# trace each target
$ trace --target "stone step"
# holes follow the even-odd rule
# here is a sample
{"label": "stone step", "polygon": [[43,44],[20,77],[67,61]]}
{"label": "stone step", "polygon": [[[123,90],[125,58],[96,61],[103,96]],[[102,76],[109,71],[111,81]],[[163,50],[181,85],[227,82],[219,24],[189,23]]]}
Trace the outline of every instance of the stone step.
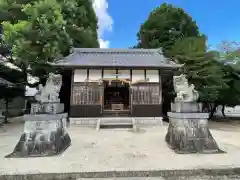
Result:
{"label": "stone step", "polygon": [[124,126],[129,126],[133,125],[133,123],[125,122],[117,122],[119,123],[111,122],[103,122],[99,125],[104,126],[117,126],[117,125],[121,126],[119,125],[123,126],[126,125]]}
{"label": "stone step", "polygon": [[133,125],[133,120],[132,118],[128,118],[120,117],[122,118],[114,117],[116,118],[112,117],[108,117],[110,118],[99,118],[97,124],[96,128],[98,131],[101,127],[102,126],[106,127],[111,128],[111,126],[117,128],[117,127],[126,128],[132,128],[134,124]]}
{"label": "stone step", "polygon": [[103,117],[128,117],[131,115],[127,114],[103,114]]}
{"label": "stone step", "polygon": [[130,116],[130,112],[128,111],[103,111],[103,117],[129,117]]}
{"label": "stone step", "polygon": [[133,124],[132,119],[116,119],[112,118],[106,119],[107,118],[103,118],[99,121],[101,121],[100,125],[119,125],[117,124],[122,125]]}

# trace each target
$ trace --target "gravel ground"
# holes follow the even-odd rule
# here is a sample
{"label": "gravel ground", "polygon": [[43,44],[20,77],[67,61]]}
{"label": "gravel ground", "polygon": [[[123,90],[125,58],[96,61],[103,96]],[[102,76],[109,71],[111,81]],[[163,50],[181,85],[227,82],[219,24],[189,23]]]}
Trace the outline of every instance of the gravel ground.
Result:
{"label": "gravel ground", "polygon": [[240,176],[203,176],[199,177],[201,176],[195,176],[189,177],[183,176],[185,177],[171,177],[167,178],[159,177],[154,177],[148,178],[150,177],[133,178],[100,178],[88,179],[90,178],[83,179],[81,178],[76,180],[239,180],[240,178]]}
{"label": "gravel ground", "polygon": [[3,157],[12,152],[16,144],[19,139],[23,129],[23,123],[15,122],[0,128],[0,174],[15,174],[38,173],[92,172],[99,171],[116,171],[167,170],[190,169],[213,168],[227,168],[240,167],[240,124],[236,123],[222,123],[210,122],[211,131],[220,148],[228,153],[220,154],[202,155],[198,154],[182,155],[176,154],[168,148],[164,140],[167,129],[167,125],[160,127],[142,129],[138,134],[125,129],[121,130],[100,130],[99,132],[94,129],[88,128],[82,128],[76,125],[68,127],[68,131],[72,140],[72,145],[60,156],[41,158],[19,158],[7,159]]}

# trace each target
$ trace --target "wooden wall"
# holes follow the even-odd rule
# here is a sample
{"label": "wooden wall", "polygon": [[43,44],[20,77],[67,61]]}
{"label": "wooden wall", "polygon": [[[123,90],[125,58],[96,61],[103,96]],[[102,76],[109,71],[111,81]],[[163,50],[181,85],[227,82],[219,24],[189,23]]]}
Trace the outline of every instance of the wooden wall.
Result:
{"label": "wooden wall", "polygon": [[[103,86],[95,84],[88,84],[89,87],[86,90],[86,79],[95,81],[104,78],[114,78],[131,79],[132,83],[143,80],[148,79],[148,83],[141,84],[138,83],[133,85],[133,89],[132,96],[136,97],[132,101],[132,116],[138,116],[145,117],[143,116],[152,117],[157,117],[161,116],[162,110],[162,92],[160,72],[159,70],[133,69],[76,69],[73,74],[72,91],[71,106],[70,117],[96,117],[101,116],[102,112],[102,106],[101,108],[102,100],[100,97],[103,92]],[[139,98],[139,101],[135,100]]]}

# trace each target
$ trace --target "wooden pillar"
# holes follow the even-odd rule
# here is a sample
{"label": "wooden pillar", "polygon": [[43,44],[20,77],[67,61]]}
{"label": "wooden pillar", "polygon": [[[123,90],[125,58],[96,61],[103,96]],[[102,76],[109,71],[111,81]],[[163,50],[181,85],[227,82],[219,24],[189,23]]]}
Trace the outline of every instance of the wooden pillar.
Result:
{"label": "wooden pillar", "polygon": [[162,104],[162,90],[163,92],[162,85],[162,72],[163,71],[159,70],[159,90],[160,102],[161,106]]}
{"label": "wooden pillar", "polygon": [[74,75],[75,71],[74,73],[75,69],[72,69],[72,73],[71,82],[71,92],[70,101],[70,105],[73,105],[73,95],[74,81]]}

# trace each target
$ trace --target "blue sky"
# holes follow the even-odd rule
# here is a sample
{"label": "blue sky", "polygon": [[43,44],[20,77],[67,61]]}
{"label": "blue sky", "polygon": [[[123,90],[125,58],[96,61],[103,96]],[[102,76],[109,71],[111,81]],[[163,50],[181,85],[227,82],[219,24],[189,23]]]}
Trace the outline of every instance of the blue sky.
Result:
{"label": "blue sky", "polygon": [[126,48],[131,47],[136,44],[136,35],[139,29],[141,23],[143,23],[147,18],[150,12],[155,8],[165,2],[170,3],[176,6],[183,8],[197,23],[200,29],[200,31],[208,36],[209,43],[213,46],[224,40],[236,41],[240,41],[240,0],[172,0],[166,1],[160,0],[108,0],[108,7],[106,11],[111,18],[112,22],[111,31],[104,31],[102,38],[105,40],[109,41],[109,48]]}

